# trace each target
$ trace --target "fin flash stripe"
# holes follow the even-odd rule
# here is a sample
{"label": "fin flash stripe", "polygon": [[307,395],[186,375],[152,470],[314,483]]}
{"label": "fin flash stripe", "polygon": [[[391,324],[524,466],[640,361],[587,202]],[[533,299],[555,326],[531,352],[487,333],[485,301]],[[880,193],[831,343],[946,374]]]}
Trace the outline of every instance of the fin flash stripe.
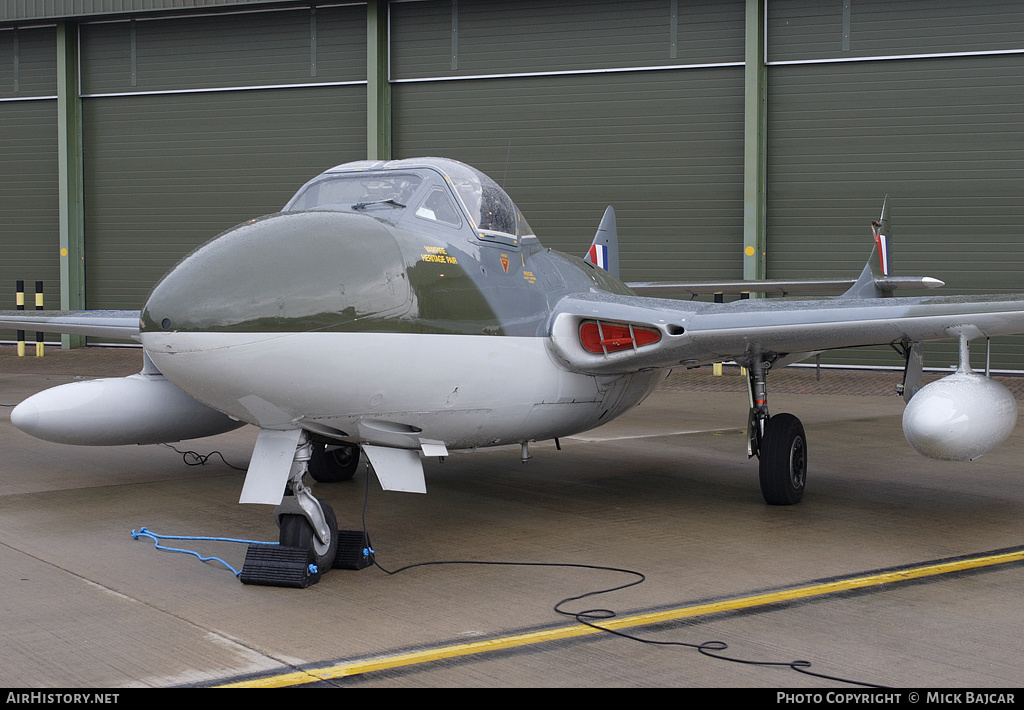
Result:
{"label": "fin flash stripe", "polygon": [[881,271],[884,276],[889,276],[889,266],[888,243],[887,237],[883,234],[877,234],[875,240],[878,250]]}

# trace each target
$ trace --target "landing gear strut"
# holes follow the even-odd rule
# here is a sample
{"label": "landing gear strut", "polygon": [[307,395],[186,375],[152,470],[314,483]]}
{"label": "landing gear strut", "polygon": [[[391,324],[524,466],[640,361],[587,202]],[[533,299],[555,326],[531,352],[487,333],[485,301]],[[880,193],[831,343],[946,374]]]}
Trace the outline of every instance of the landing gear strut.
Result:
{"label": "landing gear strut", "polygon": [[324,573],[332,567],[336,554],[338,541],[336,517],[329,503],[316,498],[304,481],[314,446],[304,431],[299,440],[293,460],[285,495],[281,503],[274,511],[280,530],[279,542],[282,546],[312,549],[314,554],[314,563]]}
{"label": "landing gear strut", "polygon": [[752,360],[748,368],[748,392],[750,405],[747,436],[748,446],[748,457],[759,456],[759,479],[763,498],[770,505],[793,505],[801,500],[806,483],[807,463],[807,445],[805,432],[799,418],[787,413],[770,416],[767,404],[766,379],[773,360],[757,354]]}
{"label": "landing gear strut", "polygon": [[[365,531],[339,530],[336,516],[330,504],[314,496],[304,479],[311,468],[311,459],[318,450],[322,456],[325,447],[313,444],[307,431],[286,431],[282,437],[271,435],[269,447],[278,446],[273,455],[284,454],[294,444],[294,451],[283,496],[274,513],[279,529],[279,544],[265,543],[250,543],[240,577],[244,584],[304,588],[318,582],[323,574],[332,569],[362,569],[372,564],[372,551]],[[350,465],[354,471],[360,451],[356,448],[334,456],[335,472]],[[264,451],[259,454],[265,459],[268,454]]]}

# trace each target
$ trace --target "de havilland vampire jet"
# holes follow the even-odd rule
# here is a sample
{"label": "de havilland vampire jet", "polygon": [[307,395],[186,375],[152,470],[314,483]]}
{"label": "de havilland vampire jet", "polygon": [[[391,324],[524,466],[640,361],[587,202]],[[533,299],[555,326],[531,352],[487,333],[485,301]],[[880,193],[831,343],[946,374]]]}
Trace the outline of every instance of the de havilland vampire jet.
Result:
{"label": "de havilland vampire jet", "polygon": [[[481,172],[450,159],[426,158],[345,164],[329,170],[302,187],[281,212],[238,225],[191,252],[156,285],[142,311],[0,313],[0,327],[136,339],[143,345],[144,367],[137,376],[70,383],[32,396],[11,412],[13,425],[44,440],[83,445],[164,443],[216,434],[248,423],[260,428],[240,501],[275,505],[283,544],[311,547],[321,562],[332,558],[337,536],[334,514],[304,483],[307,471],[318,481],[350,477],[363,454],[386,490],[426,492],[421,457],[486,446],[522,444],[564,437],[602,425],[645,400],[672,368],[733,360],[746,368],[749,386],[748,455],[758,457],[761,490],[768,504],[796,504],[804,494],[808,443],[800,420],[790,414],[769,414],[765,384],[770,370],[825,350],[890,343],[906,356],[904,431],[919,452],[938,459],[971,459],[1001,443],[1016,425],[1016,403],[1005,387],[969,369],[968,342],[976,338],[1024,332],[1024,295],[891,297],[896,287],[942,285],[937,280],[888,276],[885,219],[873,225],[876,247],[859,278],[839,297],[813,300],[755,299],[713,303],[655,297],[659,295],[729,290],[792,291],[820,286],[821,282],[742,282],[696,285],[626,284],[618,279],[618,252],[613,211],[607,211],[586,260],[545,249],[507,193]],[[957,373],[921,388],[920,342],[959,338],[960,366]]]}

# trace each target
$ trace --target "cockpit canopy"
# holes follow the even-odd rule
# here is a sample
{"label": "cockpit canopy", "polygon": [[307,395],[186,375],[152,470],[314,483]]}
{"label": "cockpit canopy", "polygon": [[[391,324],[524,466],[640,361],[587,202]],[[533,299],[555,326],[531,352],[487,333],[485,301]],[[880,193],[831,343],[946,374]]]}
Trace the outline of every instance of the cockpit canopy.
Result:
{"label": "cockpit canopy", "polygon": [[459,204],[475,230],[497,232],[519,238],[534,235],[533,231],[507,193],[488,176],[465,163],[443,158],[424,158],[392,161],[361,161],[340,165],[322,174],[302,187],[286,206],[283,211],[318,210],[359,211],[384,210],[394,213],[412,207],[418,211],[425,209],[434,211],[433,207],[420,205],[429,201],[431,190],[421,194],[420,187],[426,181],[435,182],[434,175],[439,175],[453,190]]}

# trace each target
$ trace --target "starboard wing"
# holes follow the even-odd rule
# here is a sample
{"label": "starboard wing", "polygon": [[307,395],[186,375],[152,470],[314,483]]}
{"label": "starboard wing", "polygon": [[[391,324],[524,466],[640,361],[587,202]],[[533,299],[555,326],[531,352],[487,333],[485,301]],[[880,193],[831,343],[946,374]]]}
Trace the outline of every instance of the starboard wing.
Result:
{"label": "starboard wing", "polygon": [[1024,333],[1024,294],[1001,296],[950,296],[891,298],[840,298],[825,300],[792,301],[776,299],[743,300],[722,304],[600,294],[569,296],[559,302],[553,319],[551,345],[553,354],[571,370],[604,374],[623,373],[645,369],[690,366],[729,360],[745,363],[756,357],[782,358],[790,355],[869,345],[918,342],[953,339],[968,325],[979,337]]}

